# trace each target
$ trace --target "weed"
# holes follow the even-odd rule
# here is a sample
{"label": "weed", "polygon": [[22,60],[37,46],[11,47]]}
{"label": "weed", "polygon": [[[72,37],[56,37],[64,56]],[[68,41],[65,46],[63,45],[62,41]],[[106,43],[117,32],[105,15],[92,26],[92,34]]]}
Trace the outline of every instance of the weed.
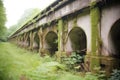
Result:
{"label": "weed", "polygon": [[0,43],[0,80],[98,80],[96,75],[90,74],[91,75],[86,74],[85,77],[78,75],[72,73],[74,72],[68,72],[66,71],[66,67],[64,65],[57,62],[52,58],[48,56],[42,57],[39,56],[39,54],[30,52],[23,49],[21,49],[12,44],[5,42],[7,43]]}

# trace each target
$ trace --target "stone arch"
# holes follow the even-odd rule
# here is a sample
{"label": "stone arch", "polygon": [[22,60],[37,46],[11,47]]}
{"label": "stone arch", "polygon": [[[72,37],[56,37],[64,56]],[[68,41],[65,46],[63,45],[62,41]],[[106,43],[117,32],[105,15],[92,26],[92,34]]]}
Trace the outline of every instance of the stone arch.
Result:
{"label": "stone arch", "polygon": [[38,32],[36,32],[34,38],[34,45],[33,43],[34,49],[38,51],[39,49],[39,45],[40,41],[39,37]]}
{"label": "stone arch", "polygon": [[26,41],[26,47],[29,47],[30,45],[30,35],[29,37],[30,33],[27,33],[26,36],[27,40]]}
{"label": "stone arch", "polygon": [[108,37],[108,45],[110,49],[110,54],[109,55],[116,58],[120,58],[120,19],[118,19],[112,26],[109,32]]}
{"label": "stone arch", "polygon": [[71,44],[72,51],[74,51],[82,55],[85,55],[86,54],[87,44],[87,38],[85,33],[84,30],[79,27],[75,27],[69,32],[68,36],[70,40]]}
{"label": "stone arch", "polygon": [[50,31],[46,34],[45,39],[47,45],[46,48],[49,52],[52,57],[55,53],[56,50],[57,52],[58,48],[58,44],[57,39],[58,41],[58,36],[54,31]]}

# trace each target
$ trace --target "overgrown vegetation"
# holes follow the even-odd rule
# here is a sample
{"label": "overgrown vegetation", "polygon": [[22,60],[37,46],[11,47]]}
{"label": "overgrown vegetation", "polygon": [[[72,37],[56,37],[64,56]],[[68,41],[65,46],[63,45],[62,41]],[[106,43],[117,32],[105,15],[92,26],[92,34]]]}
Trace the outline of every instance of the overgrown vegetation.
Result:
{"label": "overgrown vegetation", "polygon": [[[98,31],[99,33],[98,29],[99,25],[100,20],[99,22],[100,18],[100,12],[99,7],[96,7],[97,1],[95,0],[91,0],[90,6],[90,10],[91,24],[91,53],[92,51],[91,55],[94,56],[98,56],[99,51],[98,53],[99,45],[99,41],[98,43],[99,39],[98,41],[99,37]],[[100,66],[99,63],[100,62],[99,59],[97,59],[91,58],[91,67],[90,65],[91,69],[97,66],[98,68]]]}
{"label": "overgrown vegetation", "polygon": [[112,73],[110,78],[108,79],[111,80],[120,80],[120,70],[115,69],[114,71],[113,69],[113,73]]}
{"label": "overgrown vegetation", "polygon": [[69,69],[77,69],[75,70],[81,69],[81,68],[80,64],[84,62],[84,55],[76,54],[78,53],[74,52],[68,57],[64,58],[64,60],[63,60],[65,64],[66,64]]}
{"label": "overgrown vegetation", "polygon": [[0,80],[99,80],[99,76],[91,73],[87,73],[82,76],[81,77],[81,73],[76,73],[67,71],[67,67],[62,64],[59,63],[54,60],[54,58],[53,58],[48,57],[50,56],[40,57],[38,53],[35,53],[27,51],[23,49],[21,49],[17,47],[13,44],[7,43],[0,43],[0,65],[1,63],[0,68]]}

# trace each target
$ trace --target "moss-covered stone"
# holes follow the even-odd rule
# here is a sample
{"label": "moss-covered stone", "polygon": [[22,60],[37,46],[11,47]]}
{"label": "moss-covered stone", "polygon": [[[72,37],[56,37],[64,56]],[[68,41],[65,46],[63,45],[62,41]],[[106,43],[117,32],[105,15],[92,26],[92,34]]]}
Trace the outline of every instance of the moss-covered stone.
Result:
{"label": "moss-covered stone", "polygon": [[96,0],[91,0],[90,9],[91,24],[91,50],[90,63],[91,70],[94,70],[94,68],[99,67],[100,63],[99,62],[99,58],[97,56],[99,52],[98,53],[99,45],[99,38],[100,40],[99,35],[99,27],[100,13],[99,7],[96,6],[97,3]]}
{"label": "moss-covered stone", "polygon": [[92,33],[91,37],[92,41],[91,39],[92,43],[91,41],[92,45],[91,47],[92,49],[92,55],[96,55],[98,48],[99,45],[98,44],[99,35],[98,34],[99,30],[98,29],[99,25],[100,13],[99,9],[100,8],[96,7],[95,8],[96,2],[91,2],[91,8],[90,12],[91,20],[91,29]]}
{"label": "moss-covered stone", "polygon": [[55,57],[58,62],[62,62],[62,59],[66,57],[66,52],[57,51],[55,55]]}
{"label": "moss-covered stone", "polygon": [[61,51],[62,51],[62,39],[63,27],[63,20],[61,18],[58,22],[58,50]]}
{"label": "moss-covered stone", "polygon": [[77,19],[76,16],[73,20],[73,27],[77,27]]}
{"label": "moss-covered stone", "polygon": [[47,25],[50,26],[51,24],[51,22],[48,22]]}
{"label": "moss-covered stone", "polygon": [[68,35],[67,37],[68,31],[68,21],[66,20],[64,21],[63,34],[64,34],[63,37],[63,45],[66,44],[67,40],[66,42]]}
{"label": "moss-covered stone", "polygon": [[29,34],[30,38],[30,45],[29,49],[32,50],[33,50],[33,46],[35,34],[37,32],[30,32],[30,36]]}

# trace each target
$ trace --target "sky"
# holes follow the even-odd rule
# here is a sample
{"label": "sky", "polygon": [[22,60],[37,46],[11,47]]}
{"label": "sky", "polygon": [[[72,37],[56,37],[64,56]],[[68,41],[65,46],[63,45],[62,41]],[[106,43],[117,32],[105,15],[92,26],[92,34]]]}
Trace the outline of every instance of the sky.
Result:
{"label": "sky", "polygon": [[15,25],[22,15],[26,9],[33,8],[39,8],[41,10],[45,9],[45,8],[55,1],[56,0],[3,0],[4,2],[3,1],[4,5],[5,9],[6,7],[6,12],[7,18],[6,27],[8,28],[13,25]]}

